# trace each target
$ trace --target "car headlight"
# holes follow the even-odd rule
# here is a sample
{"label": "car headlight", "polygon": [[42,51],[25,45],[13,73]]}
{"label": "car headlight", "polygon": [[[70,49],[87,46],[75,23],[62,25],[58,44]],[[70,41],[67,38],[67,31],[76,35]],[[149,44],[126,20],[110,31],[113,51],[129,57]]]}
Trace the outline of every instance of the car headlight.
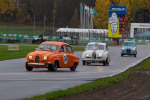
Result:
{"label": "car headlight", "polygon": [[44,60],[47,60],[47,56],[44,56]]}
{"label": "car headlight", "polygon": [[122,50],[125,50],[123,47]]}
{"label": "car headlight", "polygon": [[99,57],[102,57],[102,54],[98,54]]}
{"label": "car headlight", "polygon": [[91,55],[88,53],[86,53],[86,56],[89,57]]}
{"label": "car headlight", "polygon": [[131,49],[134,51],[135,51],[135,49]]}
{"label": "car headlight", "polygon": [[32,59],[32,57],[33,56],[29,55],[29,59]]}

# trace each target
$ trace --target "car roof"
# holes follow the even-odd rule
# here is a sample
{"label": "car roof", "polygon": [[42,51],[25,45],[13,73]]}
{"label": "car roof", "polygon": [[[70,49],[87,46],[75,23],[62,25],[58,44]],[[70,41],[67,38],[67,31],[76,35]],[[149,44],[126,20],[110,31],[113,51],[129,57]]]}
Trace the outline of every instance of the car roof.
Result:
{"label": "car roof", "polygon": [[88,45],[91,44],[95,44],[106,45],[106,43],[96,42],[89,42]]}
{"label": "car roof", "polygon": [[69,44],[62,42],[49,41],[45,41],[47,42],[43,42],[40,44],[48,44],[59,45],[59,46],[64,45],[69,45]]}

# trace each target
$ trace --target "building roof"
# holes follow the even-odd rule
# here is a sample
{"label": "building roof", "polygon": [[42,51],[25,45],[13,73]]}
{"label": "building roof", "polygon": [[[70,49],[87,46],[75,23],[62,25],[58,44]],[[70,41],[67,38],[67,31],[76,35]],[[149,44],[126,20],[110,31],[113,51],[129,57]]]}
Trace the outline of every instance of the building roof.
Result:
{"label": "building roof", "polygon": [[61,32],[74,33],[103,33],[107,34],[108,33],[108,29],[87,29],[73,28],[60,28],[55,32]]}

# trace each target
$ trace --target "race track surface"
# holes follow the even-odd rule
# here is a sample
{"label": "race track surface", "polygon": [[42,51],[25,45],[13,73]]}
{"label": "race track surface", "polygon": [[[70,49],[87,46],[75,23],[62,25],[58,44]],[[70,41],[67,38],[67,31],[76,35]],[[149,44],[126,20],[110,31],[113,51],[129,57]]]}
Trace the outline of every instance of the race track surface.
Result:
{"label": "race track surface", "polygon": [[0,100],[12,100],[21,99],[27,97],[31,97],[37,95],[44,94],[44,93],[58,90],[62,89],[66,89],[78,85],[90,82],[100,78],[111,76],[121,72],[135,64],[146,57],[150,55],[150,44],[146,45],[139,45],[137,46],[138,50],[138,53],[136,58],[133,57],[135,56],[127,56],[121,57],[120,54],[121,47],[115,46],[117,47],[109,47],[109,51],[111,56],[111,61],[109,66],[104,66],[101,64],[95,64],[83,66],[82,64],[82,60],[81,58],[82,52],[78,52],[74,53],[80,58],[80,63],[76,71],[75,72],[71,72],[69,68],[59,69],[55,72],[50,72],[46,69],[35,69],[31,72],[27,72],[25,68],[25,58],[12,60],[0,61]]}

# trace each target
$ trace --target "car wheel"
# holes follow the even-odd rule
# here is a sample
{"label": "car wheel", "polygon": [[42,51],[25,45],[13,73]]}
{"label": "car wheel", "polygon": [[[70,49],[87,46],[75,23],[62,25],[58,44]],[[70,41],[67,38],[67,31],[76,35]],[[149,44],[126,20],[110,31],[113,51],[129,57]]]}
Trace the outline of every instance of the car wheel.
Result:
{"label": "car wheel", "polygon": [[85,65],[85,61],[81,62],[84,64],[82,65]]}
{"label": "car wheel", "polygon": [[106,61],[103,62],[103,66],[108,66],[109,64],[108,59],[107,57]]}
{"label": "car wheel", "polygon": [[123,54],[121,54],[121,57],[123,57]]}
{"label": "car wheel", "polygon": [[106,61],[104,61],[103,64],[103,66],[106,66]]}
{"label": "car wheel", "polygon": [[52,71],[52,68],[50,68],[54,65],[48,65],[48,69],[47,67],[48,71]]}
{"label": "car wheel", "polygon": [[106,63],[108,67],[109,66],[109,62],[107,57]]}
{"label": "car wheel", "polygon": [[33,41],[32,39],[32,43],[35,43],[34,39]]}
{"label": "car wheel", "polygon": [[49,65],[48,68],[49,71],[56,71],[58,67],[59,66],[57,61],[55,61],[53,65]]}
{"label": "car wheel", "polygon": [[28,71],[32,71],[33,69],[33,67],[29,67],[26,62],[26,70]]}
{"label": "car wheel", "polygon": [[73,67],[70,67],[71,72],[72,71],[75,71],[77,67],[77,63],[76,65],[75,63]]}
{"label": "car wheel", "polygon": [[134,54],[134,57],[136,57],[136,54]]}

